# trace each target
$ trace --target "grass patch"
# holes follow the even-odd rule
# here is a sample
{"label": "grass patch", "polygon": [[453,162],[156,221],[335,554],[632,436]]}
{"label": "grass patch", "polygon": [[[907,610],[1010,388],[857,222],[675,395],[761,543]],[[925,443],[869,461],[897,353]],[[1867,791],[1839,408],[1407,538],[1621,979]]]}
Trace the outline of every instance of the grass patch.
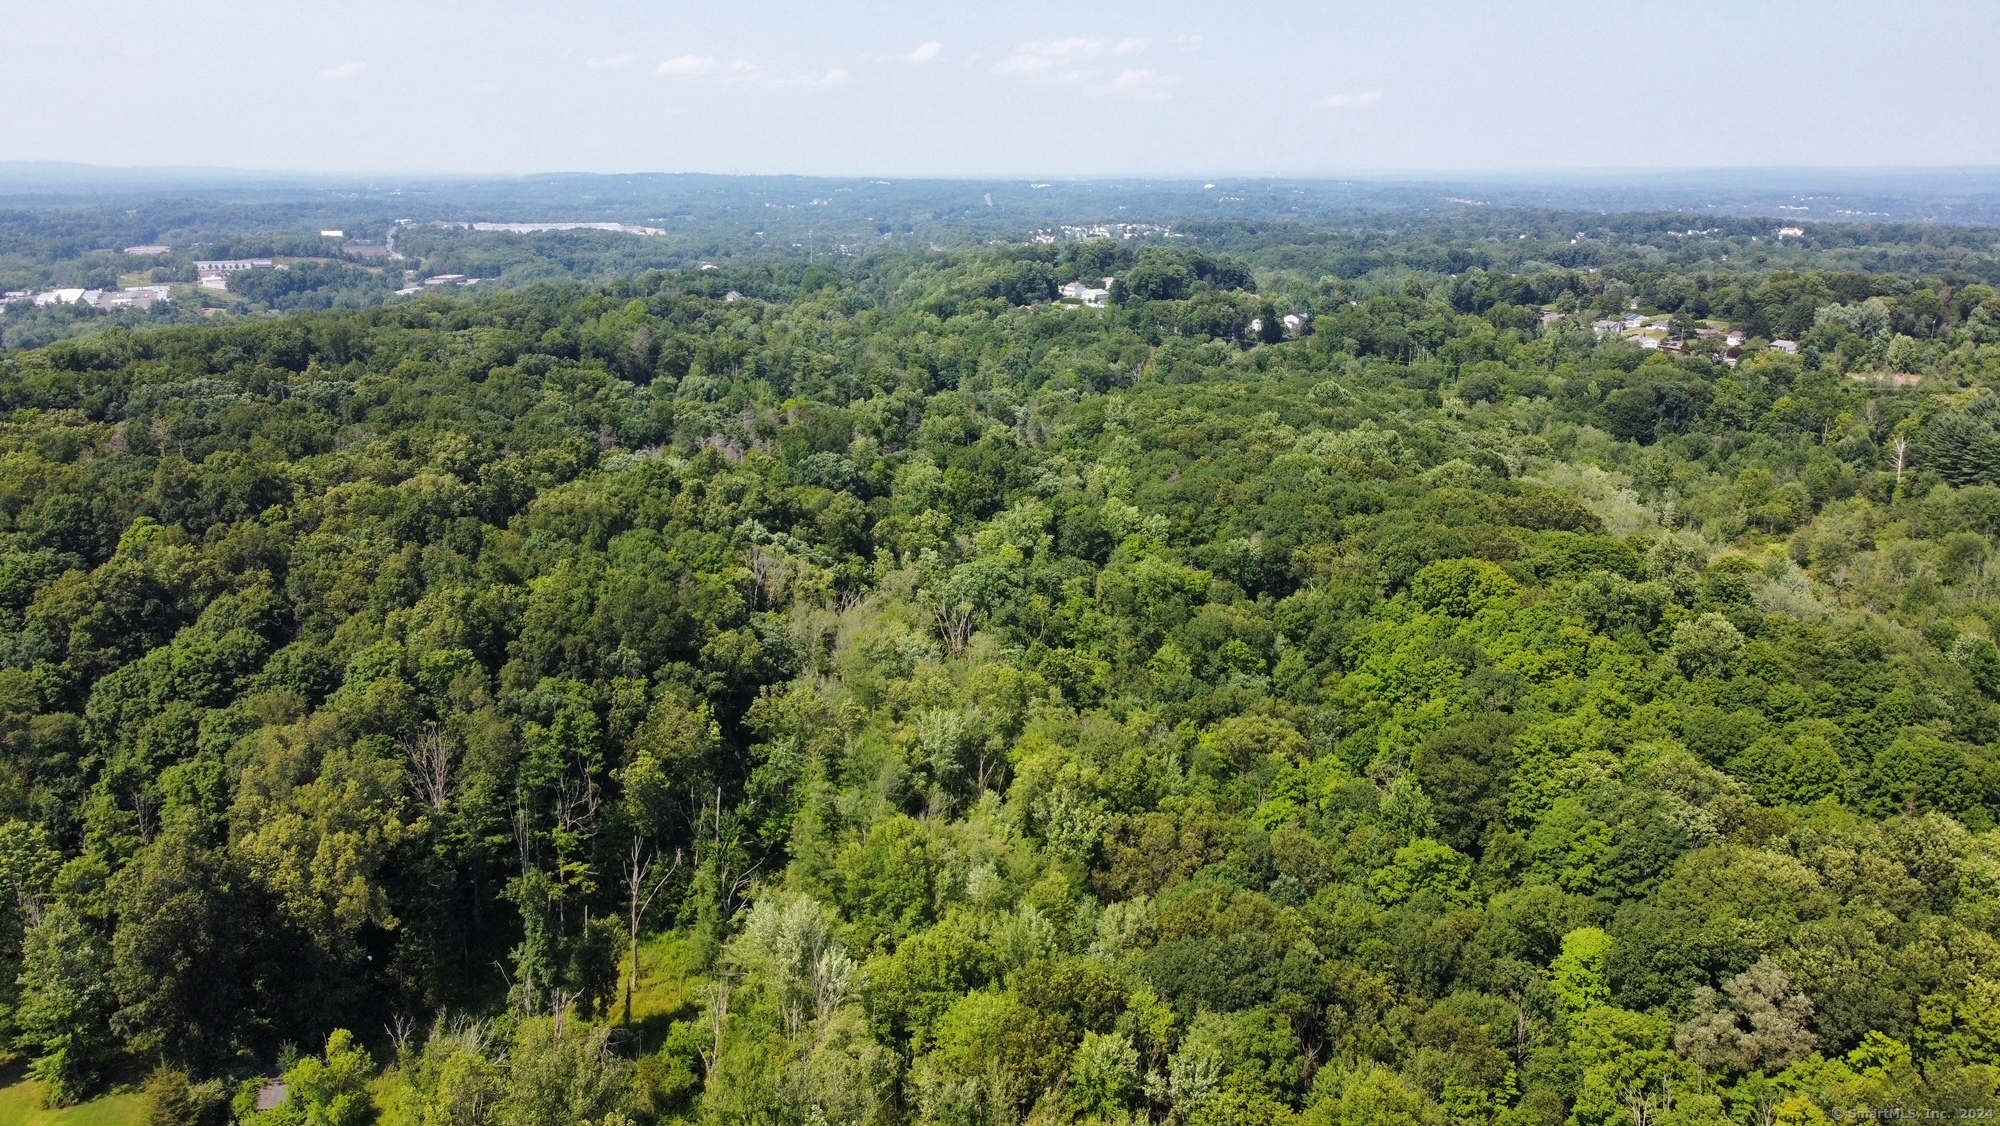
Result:
{"label": "grass patch", "polygon": [[[692,1016],[701,1004],[701,989],[708,979],[696,970],[699,959],[696,941],[686,934],[667,932],[642,939],[640,947],[640,973],[633,994],[631,1024],[647,1047],[656,1047],[663,1042],[671,1022]],[[611,1019],[622,1022],[624,1015],[624,992],[631,968],[629,951],[622,963],[619,989],[612,1002]]]}
{"label": "grass patch", "polygon": [[0,1126],[143,1126],[147,1119],[147,1109],[144,1096],[136,1092],[115,1093],[67,1108],[53,1109],[42,1106],[43,1084],[21,1077],[19,1068],[12,1068],[1,1078],[12,1081],[0,1089]]}

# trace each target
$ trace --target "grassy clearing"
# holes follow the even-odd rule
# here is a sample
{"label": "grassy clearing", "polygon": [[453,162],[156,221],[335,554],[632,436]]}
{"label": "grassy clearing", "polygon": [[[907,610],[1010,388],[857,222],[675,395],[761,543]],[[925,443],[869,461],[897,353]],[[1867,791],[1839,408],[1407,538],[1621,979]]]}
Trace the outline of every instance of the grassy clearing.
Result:
{"label": "grassy clearing", "polygon": [[0,1126],[141,1126],[147,1117],[144,1097],[136,1092],[112,1094],[73,1107],[53,1109],[42,1106],[42,1084],[18,1076],[18,1070],[7,1076],[15,1080],[0,1089]]}
{"label": "grassy clearing", "polygon": [[[651,936],[641,941],[639,978],[633,993],[631,1022],[648,1046],[655,1047],[663,1041],[670,1023],[691,1016],[701,1003],[700,989],[708,980],[694,969],[699,959],[695,941],[689,936],[670,932]],[[623,1021],[624,990],[631,971],[629,951],[622,967],[619,991],[613,1001],[612,1018]]]}

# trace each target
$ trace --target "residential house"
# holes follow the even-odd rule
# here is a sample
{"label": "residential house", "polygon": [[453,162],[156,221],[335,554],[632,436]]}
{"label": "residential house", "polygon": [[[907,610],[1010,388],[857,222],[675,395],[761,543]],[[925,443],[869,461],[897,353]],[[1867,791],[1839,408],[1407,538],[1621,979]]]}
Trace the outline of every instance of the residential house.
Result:
{"label": "residential house", "polygon": [[1111,277],[1103,277],[1101,287],[1092,287],[1081,281],[1073,281],[1062,286],[1059,291],[1060,298],[1079,301],[1089,307],[1105,307],[1108,303],[1110,287],[1115,279]]}

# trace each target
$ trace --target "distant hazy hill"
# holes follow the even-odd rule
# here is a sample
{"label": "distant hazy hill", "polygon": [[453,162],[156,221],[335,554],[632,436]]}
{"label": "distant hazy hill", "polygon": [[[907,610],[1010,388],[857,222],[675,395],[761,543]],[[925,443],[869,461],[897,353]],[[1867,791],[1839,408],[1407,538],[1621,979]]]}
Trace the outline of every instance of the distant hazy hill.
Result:
{"label": "distant hazy hill", "polygon": [[819,208],[831,218],[956,217],[961,221],[1000,220],[1000,224],[1186,220],[1210,218],[1299,219],[1369,211],[1433,211],[1494,206],[1606,212],[1660,211],[1841,221],[2000,225],[2000,169],[1806,169],[1798,168],[1379,174],[1355,178],[1244,176],[1178,180],[880,179],[666,173],[457,176],[441,173],[314,174],[190,166],[118,167],[54,161],[0,161],[0,197],[130,197],[156,192],[234,201],[323,200],[327,192],[383,204],[398,214],[427,218],[526,221],[657,218],[722,211],[748,216]]}

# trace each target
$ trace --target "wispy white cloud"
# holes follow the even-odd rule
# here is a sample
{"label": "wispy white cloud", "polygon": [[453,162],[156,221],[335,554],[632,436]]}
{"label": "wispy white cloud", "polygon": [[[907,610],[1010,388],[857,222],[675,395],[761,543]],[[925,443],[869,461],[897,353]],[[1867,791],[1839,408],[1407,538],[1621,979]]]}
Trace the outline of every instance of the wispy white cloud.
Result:
{"label": "wispy white cloud", "polygon": [[781,75],[757,73],[748,76],[747,80],[759,85],[781,89],[831,88],[846,84],[852,76],[845,69],[835,68],[822,72],[811,72]]}
{"label": "wispy white cloud", "polygon": [[604,57],[594,57],[587,60],[585,64],[588,69],[598,70],[618,69],[627,66],[635,60],[635,55],[631,52],[623,52],[618,54]]}
{"label": "wispy white cloud", "polygon": [[664,61],[657,67],[657,73],[664,76],[685,78],[702,76],[716,73],[720,68],[720,62],[715,58],[690,54],[684,54]]}
{"label": "wispy white cloud", "polygon": [[350,79],[362,73],[367,67],[366,62],[350,61],[336,66],[321,70],[318,75],[322,78],[340,80]]}
{"label": "wispy white cloud", "polygon": [[1319,108],[1338,110],[1370,107],[1382,102],[1384,95],[1379,89],[1356,93],[1341,93],[1333,94],[1315,101],[1313,105]]}
{"label": "wispy white cloud", "polygon": [[1026,43],[994,66],[995,73],[1014,75],[1054,82],[1080,82],[1088,79],[1092,74],[1083,64],[1106,53],[1110,46],[1105,41],[1081,37],[1072,37],[1059,40]]}
{"label": "wispy white cloud", "polygon": [[943,51],[943,43],[936,41],[927,41],[902,57],[905,61],[915,63],[927,63],[935,60],[940,57]]}
{"label": "wispy white cloud", "polygon": [[659,75],[686,80],[706,79],[726,84],[784,89],[830,88],[846,84],[852,77],[847,70],[840,68],[818,71],[783,73],[772,71],[747,60],[736,59],[725,66],[715,57],[687,54],[664,61],[656,68]]}
{"label": "wispy white cloud", "polygon": [[1174,43],[1176,48],[1184,53],[1190,53],[1200,49],[1203,43],[1203,36],[1197,35],[1180,36],[1175,38]]}
{"label": "wispy white cloud", "polygon": [[1179,75],[1165,73],[1149,68],[1124,70],[1112,80],[1109,91],[1117,97],[1135,101],[1160,101],[1171,97],[1172,91],[1183,82]]}
{"label": "wispy white cloud", "polygon": [[1137,101],[1166,100],[1183,81],[1181,76],[1146,67],[1121,66],[1114,71],[1104,65],[1112,59],[1139,56],[1153,47],[1153,41],[1144,37],[1129,37],[1113,41],[1083,37],[1025,43],[993,66],[993,72],[1037,83],[1075,87],[1087,94]]}

